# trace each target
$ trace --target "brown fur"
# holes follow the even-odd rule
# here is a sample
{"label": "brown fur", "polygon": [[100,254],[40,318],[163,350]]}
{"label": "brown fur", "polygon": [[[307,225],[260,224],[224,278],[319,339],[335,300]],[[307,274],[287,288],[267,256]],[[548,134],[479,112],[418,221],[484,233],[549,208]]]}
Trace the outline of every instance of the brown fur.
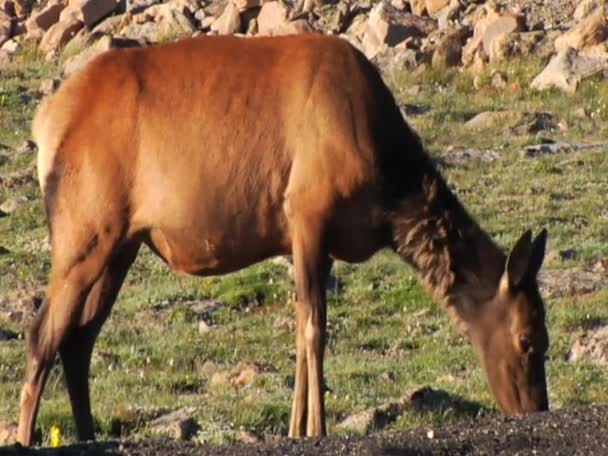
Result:
{"label": "brown fur", "polygon": [[[501,277],[506,277],[504,256],[473,221],[447,187],[415,135],[405,123],[394,100],[375,68],[344,40],[313,35],[272,38],[204,37],[151,48],[111,51],[95,59],[85,69],[68,79],[54,96],[42,103],[34,120],[33,133],[40,149],[38,163],[52,237],[52,268],[47,300],[29,334],[27,375],[23,390],[18,439],[25,444],[30,444],[42,390],[56,352],[61,354],[79,438],[93,438],[87,377],[92,347],[141,244],[145,243],[175,271],[198,275],[223,274],[278,254],[293,253],[296,275],[296,372],[289,436],[322,435],[326,432],[322,386],[326,320],[325,284],[333,259],[361,262],[383,247],[392,247],[417,269],[433,295],[447,305],[480,352],[500,406],[512,415],[545,407],[547,391],[523,374],[518,334],[546,332],[543,321],[529,317],[542,305],[534,280],[510,284],[507,293],[498,293]],[[541,264],[545,238],[543,234],[533,243],[527,234],[519,244],[510,268],[533,278]],[[508,361],[504,366],[487,360]]]}

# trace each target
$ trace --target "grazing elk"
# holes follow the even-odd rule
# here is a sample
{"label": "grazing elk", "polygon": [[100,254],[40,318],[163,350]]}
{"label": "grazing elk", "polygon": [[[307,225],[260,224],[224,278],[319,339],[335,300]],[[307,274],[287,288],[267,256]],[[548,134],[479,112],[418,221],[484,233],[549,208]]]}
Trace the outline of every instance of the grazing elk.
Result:
{"label": "grazing elk", "polygon": [[326,323],[325,284],[334,259],[361,263],[383,247],[390,247],[418,271],[429,292],[446,307],[460,329],[466,333],[479,353],[499,408],[509,415],[548,409],[544,363],[548,342],[544,309],[535,278],[544,257],[546,231],[533,240],[528,230],[506,257],[479,227],[448,188],[413,131],[407,126],[391,93],[372,64],[346,41],[317,34],[270,38],[202,37],[144,49],[113,50],[100,56],[62,84],[57,93],[40,104],[32,129],[39,147],[38,168],[52,239],[52,268],[47,297],[29,333],[18,435],[20,443],[30,445],[41,394],[57,351],[61,357],[79,439],[94,439],[88,383],[92,347],[142,243],[147,245],[174,270],[194,275],[225,274],[275,255],[292,253],[295,265],[296,301],[296,375],[289,436],[323,436],[326,432],[322,387]]}

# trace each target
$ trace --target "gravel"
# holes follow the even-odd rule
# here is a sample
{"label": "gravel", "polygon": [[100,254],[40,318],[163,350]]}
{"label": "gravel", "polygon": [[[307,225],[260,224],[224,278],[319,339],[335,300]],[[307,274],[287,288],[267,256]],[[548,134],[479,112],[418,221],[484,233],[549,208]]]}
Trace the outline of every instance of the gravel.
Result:
{"label": "gravel", "polygon": [[29,450],[16,446],[0,449],[0,454],[10,456],[34,454],[40,456],[113,455],[236,455],[242,456],[253,455],[376,455],[380,456],[435,455],[531,455],[540,454],[563,455],[608,455],[608,405],[584,406],[531,415],[523,418],[507,418],[496,415],[430,427],[424,427],[405,432],[381,433],[365,437],[312,439],[294,441],[284,438],[265,443],[251,444],[239,444],[220,446],[198,445],[192,442],[178,442],[167,439],[149,439],[141,441],[113,441],[76,445],[59,449],[47,449]]}

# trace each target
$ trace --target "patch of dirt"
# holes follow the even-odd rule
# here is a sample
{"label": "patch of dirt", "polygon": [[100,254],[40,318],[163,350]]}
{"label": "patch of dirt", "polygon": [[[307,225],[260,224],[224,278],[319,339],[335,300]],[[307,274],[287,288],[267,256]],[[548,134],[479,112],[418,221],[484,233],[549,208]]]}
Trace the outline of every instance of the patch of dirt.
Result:
{"label": "patch of dirt", "polygon": [[121,441],[103,442],[79,445],[57,449],[29,450],[14,446],[0,449],[2,455],[74,456],[83,454],[98,455],[158,455],[162,454],[181,455],[298,455],[381,455],[385,456],[430,455],[527,455],[540,454],[563,455],[592,455],[608,454],[608,441],[604,433],[608,426],[608,405],[579,407],[532,415],[521,418],[507,418],[500,416],[490,416],[433,427],[426,427],[399,433],[382,433],[366,437],[311,439],[295,441],[284,438],[265,443],[225,445],[221,446],[199,445],[192,442],[177,442],[167,439],[151,439],[139,442]]}

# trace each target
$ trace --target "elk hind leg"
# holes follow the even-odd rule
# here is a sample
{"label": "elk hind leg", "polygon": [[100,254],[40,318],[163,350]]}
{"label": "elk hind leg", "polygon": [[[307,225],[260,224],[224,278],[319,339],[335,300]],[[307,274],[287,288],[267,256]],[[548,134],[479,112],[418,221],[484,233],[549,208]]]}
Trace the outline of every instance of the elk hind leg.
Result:
{"label": "elk hind leg", "polygon": [[80,320],[89,291],[105,269],[119,239],[108,239],[91,230],[78,231],[74,230],[56,230],[55,233],[62,233],[63,249],[57,249],[57,235],[53,240],[53,261],[49,289],[46,300],[40,310],[28,336],[26,372],[22,393],[17,440],[24,445],[31,445],[34,428],[42,393],[49,373],[58,351],[67,337]]}
{"label": "elk hind leg", "polygon": [[91,410],[88,378],[93,346],[101,328],[109,314],[129,269],[136,257],[140,245],[136,243],[122,248],[112,259],[92,288],[87,298],[80,321],[65,339],[59,350],[63,367],[79,441],[94,440],[94,425]]}

